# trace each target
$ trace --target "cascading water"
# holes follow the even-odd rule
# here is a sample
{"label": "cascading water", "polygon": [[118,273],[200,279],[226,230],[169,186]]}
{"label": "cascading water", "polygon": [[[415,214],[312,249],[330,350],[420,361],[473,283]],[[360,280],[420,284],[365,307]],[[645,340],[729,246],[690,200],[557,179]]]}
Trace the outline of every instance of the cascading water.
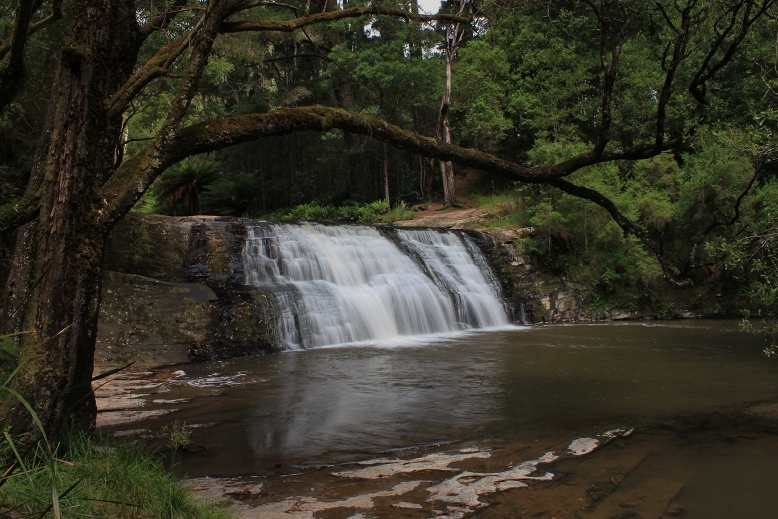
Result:
{"label": "cascading water", "polygon": [[354,342],[384,340],[405,335],[418,335],[506,325],[509,321],[498,294],[499,289],[480,251],[472,242],[453,233],[428,230],[396,230],[396,242],[376,228],[364,226],[337,226],[308,223],[298,224],[258,223],[248,227],[243,257],[246,284],[255,287],[275,300],[278,341],[289,348],[313,347]]}

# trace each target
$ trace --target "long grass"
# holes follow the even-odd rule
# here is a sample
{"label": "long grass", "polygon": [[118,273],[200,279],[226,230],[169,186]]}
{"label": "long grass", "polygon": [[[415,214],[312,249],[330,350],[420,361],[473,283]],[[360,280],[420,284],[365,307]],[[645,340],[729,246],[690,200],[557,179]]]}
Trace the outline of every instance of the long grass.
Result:
{"label": "long grass", "polygon": [[0,489],[0,506],[7,511],[11,510],[23,517],[56,516],[52,503],[52,485],[51,472],[46,468],[53,463],[56,468],[56,485],[59,490],[57,507],[62,518],[162,518],[225,519],[232,516],[223,505],[206,502],[196,497],[183,483],[166,472],[161,462],[152,454],[146,452],[140,444],[124,441],[120,443],[95,442],[85,433],[71,435],[67,440],[68,447],[61,457],[50,457],[45,449],[35,449],[25,465],[26,469],[8,478]]}
{"label": "long grass", "polygon": [[[25,407],[40,430],[40,439],[30,446],[19,444],[6,426],[0,427],[0,517],[37,518],[51,517],[55,518],[202,519],[226,519],[234,516],[224,505],[202,501],[178,479],[167,473],[159,457],[147,450],[142,444],[126,440],[119,442],[95,441],[87,432],[65,434],[64,445],[51,446],[34,411],[24,398],[10,388],[10,382],[15,374],[15,370],[10,373],[0,373],[0,400],[13,397]],[[13,347],[7,337],[0,336],[0,349],[13,357]],[[12,359],[6,358],[0,369],[9,367]]]}
{"label": "long grass", "polygon": [[482,195],[476,194],[470,196],[477,207],[487,210],[492,216],[492,218],[482,223],[482,227],[486,228],[501,227],[505,226],[518,228],[529,226],[529,221],[528,216],[524,210],[523,205],[523,200],[515,190],[511,190],[491,195]]}

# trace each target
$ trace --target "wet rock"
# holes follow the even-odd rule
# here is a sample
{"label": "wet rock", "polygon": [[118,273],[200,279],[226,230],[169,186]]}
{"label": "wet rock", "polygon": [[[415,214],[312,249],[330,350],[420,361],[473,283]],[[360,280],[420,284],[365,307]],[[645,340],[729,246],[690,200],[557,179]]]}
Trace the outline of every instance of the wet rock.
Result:
{"label": "wet rock", "polygon": [[110,236],[105,255],[105,271],[101,295],[102,299],[97,341],[96,362],[102,365],[119,365],[132,361],[139,365],[170,365],[194,360],[227,358],[271,351],[269,330],[261,316],[262,300],[243,285],[242,263],[240,257],[246,227],[241,219],[206,217],[178,218],[131,213],[120,222]]}

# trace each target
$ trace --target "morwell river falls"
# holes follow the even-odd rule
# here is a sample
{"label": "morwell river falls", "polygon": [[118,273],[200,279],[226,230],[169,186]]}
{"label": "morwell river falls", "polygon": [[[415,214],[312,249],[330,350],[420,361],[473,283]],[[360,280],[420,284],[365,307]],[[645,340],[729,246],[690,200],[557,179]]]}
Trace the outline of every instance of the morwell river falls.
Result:
{"label": "morwell river falls", "polygon": [[480,249],[467,235],[449,231],[257,222],[247,226],[241,257],[245,285],[264,298],[279,353],[174,366],[163,376],[142,375],[131,392],[141,420],[102,426],[113,434],[138,434],[163,445],[162,428],[187,427],[190,445],[169,455],[174,468],[200,488],[237,498],[244,517],[281,518],[462,517],[773,517],[777,510],[778,442],[769,421],[778,419],[778,366],[761,354],[762,342],[739,331],[735,320],[652,321],[525,326],[512,323],[495,277]]}

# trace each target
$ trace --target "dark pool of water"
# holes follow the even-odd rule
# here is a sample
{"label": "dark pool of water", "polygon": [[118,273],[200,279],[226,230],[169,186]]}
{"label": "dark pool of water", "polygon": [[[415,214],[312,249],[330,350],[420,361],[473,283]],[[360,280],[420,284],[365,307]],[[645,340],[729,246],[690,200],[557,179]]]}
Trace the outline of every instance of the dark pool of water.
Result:
{"label": "dark pool of water", "polygon": [[446,442],[532,441],[536,439],[591,434],[613,426],[635,426],[693,411],[712,410],[726,406],[778,398],[778,365],[761,354],[762,342],[737,330],[737,321],[688,321],[561,325],[496,330],[436,338],[400,340],[391,344],[341,346],[186,366],[187,375],[175,381],[165,399],[189,398],[177,411],[155,422],[159,426],[178,421],[193,426],[192,442],[208,447],[184,457],[182,469],[191,476],[225,476],[269,474],[278,468],[343,462],[366,458],[392,449]]}

